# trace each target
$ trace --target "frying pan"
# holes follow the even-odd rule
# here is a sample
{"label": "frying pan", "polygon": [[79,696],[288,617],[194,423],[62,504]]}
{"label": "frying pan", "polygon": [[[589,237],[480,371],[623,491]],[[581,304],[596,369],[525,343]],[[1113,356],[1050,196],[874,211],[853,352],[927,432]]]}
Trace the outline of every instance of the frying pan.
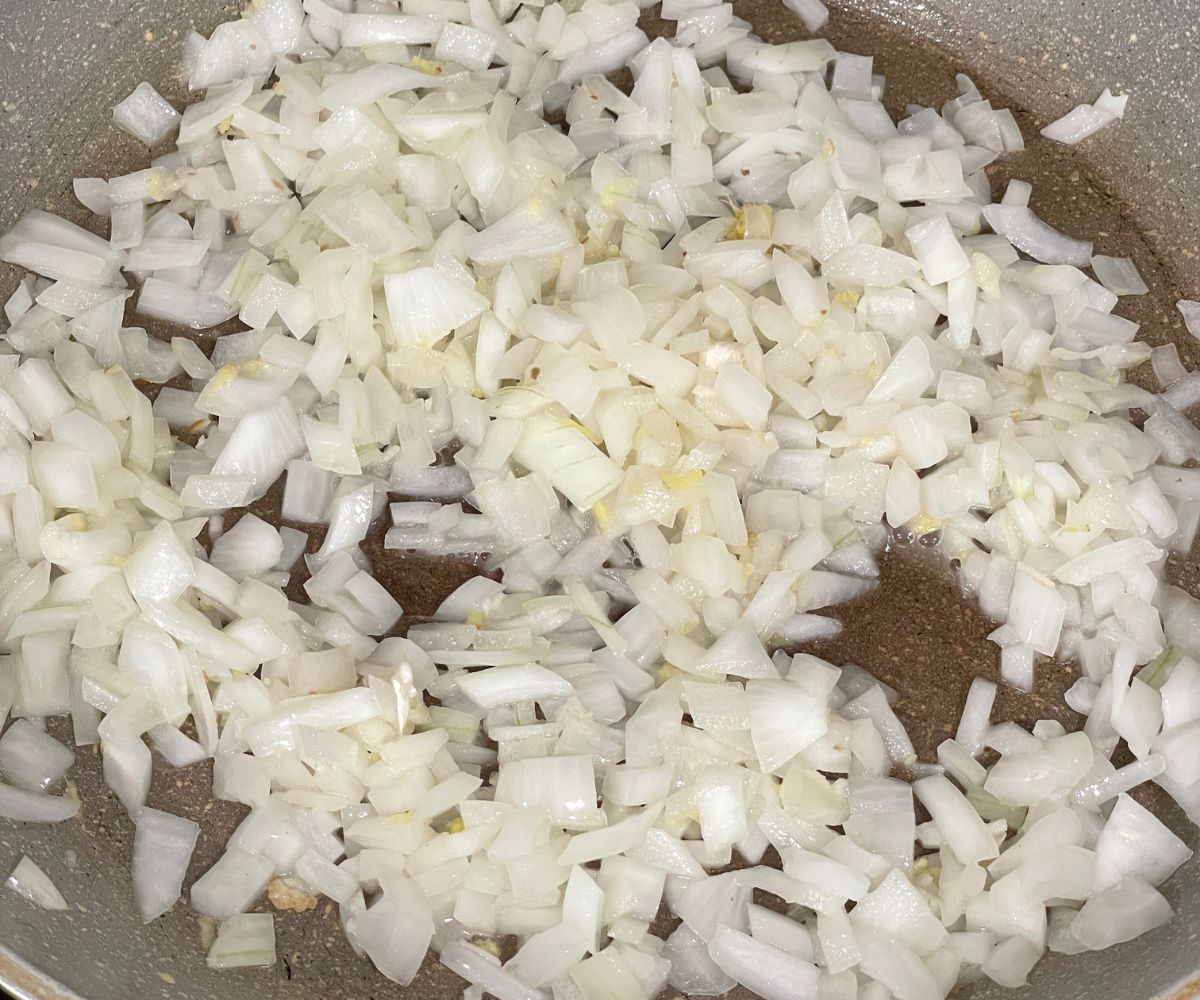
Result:
{"label": "frying pan", "polygon": [[[1070,233],[1097,238],[1097,252],[1133,257],[1153,292],[1121,306],[1151,344],[1175,342],[1188,369],[1200,364],[1198,346],[1183,330],[1173,302],[1200,294],[1200,133],[1196,97],[1200,95],[1199,4],[1190,0],[1004,0],[842,0],[824,34],[840,49],[874,54],[888,82],[886,101],[894,113],[909,102],[936,105],[954,95],[954,72],[966,70],[994,103],[1014,109],[1030,143],[1029,150],[996,166],[995,183],[1015,175],[1035,182],[1034,206],[1049,222]],[[352,954],[330,909],[276,916],[279,959],[273,969],[220,973],[206,968],[197,918],[182,904],[149,926],[134,911],[129,879],[132,825],[100,781],[98,756],[82,747],[74,770],[84,805],[80,819],[51,827],[0,822],[0,876],[26,853],[50,874],[73,907],[63,914],[41,911],[0,889],[0,983],[19,999],[87,1000],[253,998],[257,1000],[414,998],[436,1000],[460,996],[462,982],[432,961],[407,990],[385,980]],[[110,107],[144,79],[180,103],[187,98],[176,76],[182,41],[188,29],[204,31],[237,14],[237,6],[208,0],[0,0],[0,232],[31,207],[47,208],[88,224],[69,192],[73,176],[109,176],[145,165],[146,151],[111,126]],[[884,559],[882,587],[843,611],[845,632],[814,651],[837,663],[856,662],[901,690],[899,708],[924,758],[953,728],[971,676],[996,676],[996,650],[984,639],[991,625],[958,598],[945,569],[915,553],[893,552]],[[1164,887],[1177,915],[1169,925],[1134,943],[1071,959],[1053,956],[1038,966],[1029,989],[1041,1000],[1188,998],[1200,995],[1200,861],[1197,856]],[[176,772],[159,762],[149,803],[200,820],[203,829],[188,881],[216,860],[243,807],[208,799],[210,771],[205,763]],[[473,567],[461,563],[434,564],[373,549],[374,567],[410,614],[428,613]],[[1092,100],[1105,85],[1132,95],[1128,118],[1073,151],[1038,140],[1036,130],[1080,101]],[[1003,692],[997,714],[1027,724],[1045,716],[1079,724],[1061,702],[1072,669],[1047,663],[1032,696]],[[734,4],[767,41],[800,37],[804,31],[778,0],[746,0]],[[1200,595],[1200,567],[1194,557],[1169,566],[1176,582]],[[1196,833],[1169,804],[1158,803],[1169,824],[1196,848]],[[1008,994],[978,985],[963,995],[986,1000]],[[0,272],[0,301],[18,276]],[[1133,378],[1156,390],[1148,370]]]}

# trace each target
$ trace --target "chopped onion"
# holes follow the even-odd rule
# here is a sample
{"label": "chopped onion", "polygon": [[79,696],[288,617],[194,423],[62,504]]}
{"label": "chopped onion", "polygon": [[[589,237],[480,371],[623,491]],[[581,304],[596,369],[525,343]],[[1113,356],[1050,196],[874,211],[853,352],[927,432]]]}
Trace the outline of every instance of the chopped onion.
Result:
{"label": "chopped onion", "polygon": [[752,679],[745,685],[749,703],[750,730],[761,769],[765,773],[776,771],[795,756],[824,735],[828,728],[826,710],[820,699],[809,695],[790,682]]}
{"label": "chopped onion", "polygon": [[71,798],[45,795],[0,783],[0,815],[8,819],[23,822],[57,823],[75,816],[79,810],[79,802],[77,798]]}
{"label": "chopped onion", "polygon": [[30,902],[44,909],[53,910],[66,910],[70,908],[64,897],[47,874],[26,856],[22,856],[13,870],[5,881],[5,886]]}
{"label": "chopped onion", "polygon": [[[427,905],[419,889],[402,877],[392,876],[388,880],[383,893],[370,907],[354,913],[346,924],[346,933],[352,945],[363,950],[384,975],[403,986],[409,984],[420,967],[432,938],[433,924]],[[441,952],[444,960],[447,952],[445,947]]]}
{"label": "chopped onion", "polygon": [[25,719],[16,719],[0,738],[0,771],[12,783],[30,791],[45,792],[60,781],[74,762],[74,752]]}
{"label": "chopped onion", "polygon": [[[74,759],[40,721],[69,712],[77,745],[99,744],[107,784],[134,821],[134,900],[147,921],[169,910],[184,884],[199,827],[148,805],[155,756],[179,769],[213,758],[213,794],[251,810],[190,893],[193,908],[223,922],[208,959],[215,968],[274,963],[273,918],[249,912],[265,892],[280,909],[336,902],[350,945],[396,983],[409,985],[432,947],[478,998],[650,1000],[665,988],[718,993],[738,983],[767,997],[939,999],[970,978],[1021,986],[1045,949],[1077,952],[1130,939],[1170,916],[1156,887],[1189,857],[1186,845],[1127,794],[1150,780],[1200,818],[1200,603],[1163,583],[1166,554],[1190,551],[1200,523],[1200,432],[1184,416],[1200,396],[1176,349],[1143,344],[1119,297],[1147,291],[1134,263],[1052,230],[1033,213],[1033,186],[1015,179],[993,204],[987,170],[1024,144],[1015,119],[960,76],[957,97],[892,122],[872,56],[839,52],[826,40],[762,42],[726,2],[663,0],[674,36],[648,41],[633,3],[491,5],[481,0],[406,0],[403,10],[326,0],[256,0],[239,18],[186,41],[185,80],[206,94],[180,114],[145,83],[113,111],[117,124],[146,143],[177,142],[148,168],[73,185],[110,238],[35,211],[0,238],[0,258],[27,270],[4,307],[9,354],[0,359],[0,726],[0,816],[57,822],[79,811],[74,785],[51,797]],[[936,762],[918,760],[896,692],[863,670],[785,648],[836,636],[841,623],[816,611],[860,598],[881,583],[879,556],[891,533],[921,539],[991,619],[1002,680],[1030,691],[1038,656],[1079,661],[1066,704],[1088,716],[1082,731],[992,721],[997,685],[977,678]],[[407,552],[458,558],[473,580],[407,616],[388,586]],[[1109,92],[1045,131],[1074,143],[1125,111]],[[124,323],[127,298],[141,315],[202,331],[236,319],[242,330],[160,340]],[[809,32],[829,17],[820,0],[786,0]],[[1128,378],[1147,359],[1164,391],[1155,397]],[[656,922],[663,905],[684,923],[663,941]],[[783,915],[753,902],[755,890],[798,910]],[[1182,301],[1184,325],[1200,331],[1199,306]],[[623,92],[604,75],[627,68],[634,84]],[[491,952],[502,936],[516,948],[503,965]]]}
{"label": "chopped onion", "polygon": [[203,914],[222,920],[245,911],[261,896],[274,872],[274,864],[271,860],[235,847],[229,847],[218,861],[193,884],[190,891],[190,900],[193,907]]}
{"label": "chopped onion", "polygon": [[1043,136],[1054,141],[1070,145],[1074,145],[1097,132],[1109,124],[1123,117],[1128,100],[1127,96],[1115,97],[1107,87],[1093,105],[1079,105],[1066,115],[1041,130]]}
{"label": "chopped onion", "polygon": [[1047,264],[1072,264],[1076,266],[1086,266],[1092,258],[1092,244],[1088,241],[1073,239],[1056,231],[1041,220],[1027,207],[1007,205],[993,205],[984,209],[984,216],[995,232],[1009,240],[1014,247]]}
{"label": "chopped onion", "polygon": [[276,960],[274,921],[272,914],[236,914],[218,924],[216,938],[206,956],[206,963],[211,968],[222,970],[239,968],[273,966]]}
{"label": "chopped onion", "polygon": [[1133,939],[1165,923],[1170,919],[1172,911],[1166,900],[1146,882],[1130,877],[1088,899],[1069,926],[1070,937],[1085,949],[1098,950]]}
{"label": "chopped onion", "polygon": [[821,30],[828,21],[829,14],[827,9],[821,0],[785,0],[786,5],[794,12],[809,32],[815,33]]}
{"label": "chopped onion", "polygon": [[1194,337],[1200,340],[1200,303],[1189,300],[1181,300],[1177,302],[1177,307],[1183,319],[1186,329]]}
{"label": "chopped onion", "polygon": [[146,807],[138,815],[133,847],[133,879],[135,900],[143,920],[148,923],[168,911],[180,895],[183,881],[200,831],[199,825],[190,820]]}
{"label": "chopped onion", "polygon": [[815,1000],[819,990],[819,971],[811,963],[733,928],[724,926],[717,928],[709,944],[709,953],[712,959],[723,971],[737,982],[767,1000]]}

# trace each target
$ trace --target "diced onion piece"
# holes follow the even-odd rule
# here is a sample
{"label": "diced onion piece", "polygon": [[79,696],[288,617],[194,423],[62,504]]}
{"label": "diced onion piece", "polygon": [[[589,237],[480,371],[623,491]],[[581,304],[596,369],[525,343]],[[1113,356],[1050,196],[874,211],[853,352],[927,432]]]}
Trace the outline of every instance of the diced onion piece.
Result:
{"label": "diced onion piece", "polygon": [[714,962],[730,977],[766,1000],[816,1000],[819,992],[819,971],[811,963],[754,938],[732,927],[719,927],[709,943],[709,953]]}
{"label": "diced onion piece", "polygon": [[616,488],[620,478],[620,468],[589,440],[581,428],[572,421],[555,417],[542,411],[526,420],[525,429],[513,452],[513,457],[531,471],[541,473],[576,506],[587,511]]}
{"label": "diced onion piece", "polygon": [[995,232],[1009,240],[1013,246],[1046,264],[1069,264],[1082,267],[1087,265],[1092,257],[1092,244],[1088,241],[1073,239],[1058,232],[1041,220],[1028,207],[993,205],[983,209],[984,216]]}
{"label": "diced onion piece", "polygon": [[276,960],[274,918],[270,913],[243,914],[231,916],[219,924],[216,939],[207,953],[206,962],[209,967],[218,970],[254,967],[265,967],[274,965]]}
{"label": "diced onion piece", "polygon": [[69,905],[50,877],[30,859],[23,855],[5,881],[5,886],[25,899],[44,909],[53,910],[69,910]]}
{"label": "diced onion piece", "polygon": [[74,761],[74,753],[51,736],[24,719],[16,719],[0,737],[0,771],[10,782],[30,791],[45,792],[62,779]]}
{"label": "diced onion piece", "polygon": [[200,830],[199,825],[191,820],[147,807],[138,814],[133,847],[133,878],[135,902],[144,921],[149,922],[168,911],[180,895],[182,885]]}
{"label": "diced onion piece", "polygon": [[1128,100],[1127,96],[1114,97],[1107,87],[1094,104],[1077,106],[1061,118],[1042,129],[1041,134],[1048,139],[1069,145],[1074,145],[1096,133],[1109,124],[1123,117]]}
{"label": "diced onion piece", "polygon": [[78,813],[80,806],[78,798],[73,798],[45,795],[0,783],[0,815],[7,819],[24,822],[56,823],[73,817]]}

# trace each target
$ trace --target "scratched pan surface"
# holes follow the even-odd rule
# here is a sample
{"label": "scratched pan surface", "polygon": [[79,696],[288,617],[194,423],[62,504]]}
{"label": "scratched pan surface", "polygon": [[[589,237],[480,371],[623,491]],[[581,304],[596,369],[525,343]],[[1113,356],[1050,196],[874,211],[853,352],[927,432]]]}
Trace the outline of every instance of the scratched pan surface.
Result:
{"label": "scratched pan surface", "polygon": [[[1189,369],[1200,361],[1173,308],[1176,298],[1200,294],[1200,174],[1196,162],[1200,60],[1195,45],[1200,2],[1157,0],[1153,4],[1087,0],[842,0],[825,34],[841,49],[876,54],[876,70],[888,76],[888,103],[895,112],[908,102],[938,104],[954,94],[954,71],[967,70],[996,103],[1013,108],[1028,134],[1107,85],[1132,94],[1131,117],[1074,152],[1033,139],[1029,151],[997,167],[996,182],[1015,174],[1036,182],[1034,205],[1050,222],[1078,235],[1097,236],[1098,252],[1133,256],[1154,291],[1121,307],[1152,343],[1176,342]],[[297,998],[439,1000],[459,996],[461,982],[432,962],[406,990],[383,979],[351,952],[329,910],[276,916],[280,959],[271,970],[218,974],[205,968],[196,918],[182,905],[148,927],[136,919],[128,883],[132,826],[100,782],[96,757],[83,750],[77,770],[84,806],[81,820],[46,829],[0,821],[0,870],[6,873],[24,852],[48,870],[75,908],[50,915],[3,893],[0,897],[0,982],[19,997],[119,1000],[152,998],[290,1000]],[[71,176],[108,175],[141,166],[146,153],[110,127],[109,108],[143,78],[182,99],[175,69],[184,32],[206,30],[237,12],[233,6],[206,0],[0,0],[0,231],[29,207],[46,207],[81,219],[68,191]],[[952,730],[971,676],[996,676],[995,649],[985,642],[989,624],[957,597],[943,570],[908,552],[888,555],[880,590],[842,612],[847,628],[837,640],[812,650],[837,662],[858,662],[901,690],[900,710],[924,757]],[[1200,863],[1193,861],[1164,890],[1177,910],[1175,921],[1142,941],[1078,959],[1052,959],[1039,966],[1030,989],[1039,1000],[1075,1000],[1103,994],[1125,1000],[1150,1000],[1193,976],[1200,962]],[[208,800],[209,767],[175,770],[158,766],[150,804],[196,818],[204,827],[189,875],[194,878],[216,859],[242,808]],[[386,556],[376,544],[371,553],[377,571],[411,614],[428,613],[473,567]],[[1027,724],[1043,716],[1078,722],[1060,702],[1071,668],[1046,663],[1033,696],[1002,694],[999,713]],[[737,5],[768,41],[799,37],[803,30],[776,0],[750,0]],[[1180,584],[1200,594],[1195,557],[1170,567]],[[0,265],[0,296],[6,296],[16,276]],[[964,993],[982,1000],[1004,993],[977,988]],[[1173,814],[1171,823],[1195,844],[1196,838]],[[1155,388],[1148,372],[1137,373],[1144,385]],[[278,509],[268,496],[260,513]]]}

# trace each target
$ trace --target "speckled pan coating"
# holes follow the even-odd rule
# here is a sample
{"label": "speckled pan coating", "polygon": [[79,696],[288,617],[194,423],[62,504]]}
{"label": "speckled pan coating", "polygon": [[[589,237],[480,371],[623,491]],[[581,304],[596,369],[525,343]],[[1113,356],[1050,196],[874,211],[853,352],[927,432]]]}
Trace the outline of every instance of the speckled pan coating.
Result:
{"label": "speckled pan coating", "polygon": [[[887,101],[895,112],[907,102],[939,103],[953,94],[953,71],[967,69],[988,95],[1015,109],[1027,135],[1107,85],[1133,94],[1130,117],[1073,152],[1034,140],[1029,151],[998,168],[996,181],[1015,174],[1035,181],[1035,206],[1048,220],[1078,235],[1097,236],[1099,251],[1133,256],[1154,289],[1151,296],[1122,304],[1151,343],[1176,342],[1189,368],[1200,363],[1195,344],[1183,332],[1172,303],[1180,296],[1200,297],[1200,175],[1197,158],[1200,59],[1195,54],[1200,3],[1075,0],[842,0],[826,33],[841,49],[876,53],[876,69],[888,76]],[[0,979],[24,997],[99,999],[260,1000],[410,998],[428,1000],[458,997],[462,982],[432,963],[406,991],[387,982],[351,953],[331,912],[277,916],[280,960],[272,970],[217,974],[204,966],[197,921],[182,905],[148,927],[133,914],[128,877],[132,825],[100,784],[96,757],[80,753],[79,783],[85,804],[81,821],[47,829],[0,822],[0,876],[25,852],[50,872],[75,909],[65,914],[46,914],[0,890]],[[142,165],[146,151],[110,127],[109,108],[143,78],[177,99],[184,97],[174,73],[182,38],[190,28],[206,31],[236,8],[209,0],[76,0],[0,0],[0,230],[28,207],[48,207],[83,220],[66,187],[71,176],[110,174]],[[995,674],[995,649],[984,641],[989,625],[957,598],[945,575],[899,553],[886,559],[881,590],[845,610],[846,632],[816,651],[837,662],[857,661],[902,690],[901,714],[926,752],[951,731],[971,676]],[[1042,1000],[1151,1000],[1194,972],[1200,952],[1200,863],[1193,862],[1166,887],[1178,919],[1146,940],[1080,959],[1047,961],[1035,974],[1029,995]],[[180,772],[157,767],[151,803],[204,821],[191,879],[216,859],[242,808],[207,800],[209,769],[202,765]],[[374,549],[377,568],[410,613],[427,613],[469,568],[398,559]],[[999,710],[1025,723],[1049,715],[1071,722],[1060,695],[1070,680],[1069,668],[1046,666],[1032,698],[1005,692]],[[754,0],[737,5],[767,39],[782,40],[803,32],[776,0]],[[1197,564],[1192,558],[1172,567],[1181,584],[1197,594]],[[0,295],[6,294],[16,276],[0,267]],[[975,988],[964,995],[990,999],[1007,993]],[[268,496],[259,511],[269,517],[278,500]]]}

